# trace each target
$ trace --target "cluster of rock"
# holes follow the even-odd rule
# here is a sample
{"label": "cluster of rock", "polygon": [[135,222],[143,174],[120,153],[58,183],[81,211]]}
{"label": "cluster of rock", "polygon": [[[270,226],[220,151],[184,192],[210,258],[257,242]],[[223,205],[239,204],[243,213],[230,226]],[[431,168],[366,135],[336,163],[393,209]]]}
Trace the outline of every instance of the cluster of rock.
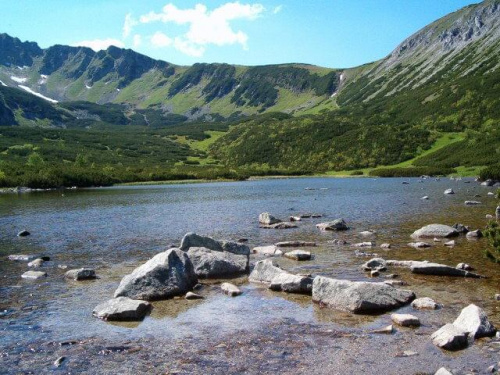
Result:
{"label": "cluster of rock", "polygon": [[[167,299],[177,296],[186,295],[186,299],[198,299],[203,297],[191,292],[198,283],[198,278],[223,278],[236,277],[249,272],[249,260],[250,250],[248,246],[237,242],[227,241],[219,241],[209,237],[197,235],[196,233],[188,233],[183,237],[179,248],[172,248],[155,256],[123,278],[114,294],[114,298],[96,307],[93,312],[94,316],[106,320],[133,320],[142,319],[152,308],[148,301]],[[220,287],[224,293],[233,296],[241,294],[239,288],[229,283],[225,283]]]}
{"label": "cluster of rock", "polygon": [[468,346],[469,342],[475,339],[483,337],[493,336],[496,331],[495,327],[489,321],[484,311],[476,305],[472,304],[462,310],[457,319],[452,323],[448,323],[432,334],[431,338],[434,344],[442,349],[451,350],[458,350],[463,349]]}
{"label": "cluster of rock", "polygon": [[[7,257],[8,260],[18,262],[28,262],[27,267],[32,268],[39,269],[45,266],[45,264],[51,260],[48,256],[35,255],[31,254],[12,254]],[[79,269],[73,269],[66,272],[64,276],[67,279],[71,279],[76,281],[96,279],[97,277],[94,269],[88,268],[81,268]],[[24,279],[36,280],[48,277],[47,272],[39,270],[31,270],[24,272],[20,277]],[[60,264],[58,268],[64,269],[68,267]],[[18,236],[26,236],[24,235],[18,234]],[[25,231],[29,234],[29,232]]]}

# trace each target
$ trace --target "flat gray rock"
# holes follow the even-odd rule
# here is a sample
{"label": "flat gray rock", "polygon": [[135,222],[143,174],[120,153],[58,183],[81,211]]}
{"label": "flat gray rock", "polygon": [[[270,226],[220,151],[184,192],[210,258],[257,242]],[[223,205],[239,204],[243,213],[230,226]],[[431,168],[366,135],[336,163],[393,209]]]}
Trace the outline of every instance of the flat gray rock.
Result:
{"label": "flat gray rock", "polygon": [[416,242],[408,243],[408,246],[412,247],[416,249],[419,249],[428,248],[432,246],[428,243],[424,242],[419,241],[421,242]]}
{"label": "flat gray rock", "polygon": [[141,300],[135,300],[125,297],[118,297],[97,305],[93,311],[94,316],[100,319],[112,321],[135,321],[142,320],[150,311],[152,307],[149,302]]}
{"label": "flat gray rock", "polygon": [[313,301],[318,302],[335,309],[352,312],[358,314],[367,314],[392,310],[409,303],[416,297],[412,291],[399,289],[395,288],[384,283],[360,282],[333,279],[321,276],[317,276],[314,280],[313,285]]}
{"label": "flat gray rock", "polygon": [[284,257],[294,260],[299,261],[306,261],[311,259],[311,253],[307,251],[301,250],[294,250],[284,254]]}
{"label": "flat gray rock", "polygon": [[181,250],[186,251],[190,249],[188,248],[195,247],[202,247],[217,251],[223,251],[223,247],[220,242],[210,237],[206,236],[201,236],[192,232],[188,232],[190,233],[185,234],[181,241],[180,248]]}
{"label": "flat gray rock", "polygon": [[438,304],[432,299],[428,297],[422,297],[424,298],[419,298],[414,300],[411,305],[414,309],[421,310],[434,310],[438,309],[440,305]]}
{"label": "flat gray rock", "polygon": [[422,238],[447,238],[451,237],[458,236],[458,231],[454,228],[450,226],[441,224],[430,224],[419,229],[410,236],[415,239]]}
{"label": "flat gray rock", "polygon": [[282,256],[283,252],[274,245],[269,245],[271,246],[264,246],[254,247],[252,250],[253,253],[272,257],[275,256]]}
{"label": "flat gray rock", "polygon": [[425,265],[430,263],[427,261],[417,261],[391,260],[386,260],[386,264],[389,266],[399,267],[408,268],[419,265]]}
{"label": "flat gray rock", "polygon": [[269,213],[268,212],[264,212],[259,215],[259,224],[268,225],[276,224],[281,222],[281,220],[275,217]]}
{"label": "flat gray rock", "polygon": [[450,276],[478,278],[482,278],[482,276],[462,269],[458,269],[453,267],[441,264],[433,263],[419,263],[417,262],[411,266],[411,273],[430,275],[441,276]]}
{"label": "flat gray rock", "polygon": [[242,294],[242,292],[236,285],[229,283],[226,282],[226,283],[221,284],[221,289],[223,292],[223,293],[228,295],[232,297],[238,296]]}
{"label": "flat gray rock", "polygon": [[213,251],[209,249],[201,247],[192,247],[186,252],[193,265],[196,275],[200,278],[222,278],[236,276],[246,273],[249,267],[247,255],[239,255],[224,251]]}
{"label": "flat gray rock", "polygon": [[47,273],[46,272],[38,271],[27,271],[21,275],[22,278],[27,279],[39,279],[45,277],[47,277]]}
{"label": "flat gray rock", "polygon": [[137,268],[130,274],[124,277],[121,282],[115,293],[115,297],[125,296],[134,299],[145,300],[149,301],[154,300],[165,299],[179,295],[183,295],[192,289],[197,283],[198,279],[194,270],[194,266],[186,253],[179,249],[174,248],[158,254],[144,264]]}
{"label": "flat gray rock", "polygon": [[437,331],[432,334],[431,337],[433,344],[443,349],[448,350],[458,350],[466,348],[468,344],[468,333],[458,328],[452,324],[446,324]]}
{"label": "flat gray rock", "polygon": [[294,224],[290,222],[281,222],[273,224],[266,225],[268,224],[261,224],[259,227],[263,229],[292,229],[297,228],[297,225]]}
{"label": "flat gray rock", "polygon": [[344,219],[341,218],[328,222],[316,224],[317,228],[323,231],[341,231],[348,230],[349,228],[344,220]]}
{"label": "flat gray rock", "polygon": [[409,314],[391,314],[391,319],[394,323],[404,327],[419,327],[421,324],[419,318],[413,315]]}
{"label": "flat gray rock", "polygon": [[263,260],[256,263],[254,269],[249,277],[249,281],[263,283],[267,284],[269,289],[279,291],[290,293],[311,294],[312,290],[312,284],[313,280],[310,276],[294,275],[274,265],[273,260]]}
{"label": "flat gray rock", "polygon": [[96,278],[96,274],[94,269],[86,268],[79,268],[81,269],[76,269],[70,270],[65,273],[65,278],[71,279],[76,281],[87,280],[95,279]]}
{"label": "flat gray rock", "polygon": [[470,337],[477,338],[494,336],[496,331],[495,327],[493,325],[489,320],[484,310],[473,304],[471,304],[463,309],[457,319],[453,323],[454,326],[468,333]]}

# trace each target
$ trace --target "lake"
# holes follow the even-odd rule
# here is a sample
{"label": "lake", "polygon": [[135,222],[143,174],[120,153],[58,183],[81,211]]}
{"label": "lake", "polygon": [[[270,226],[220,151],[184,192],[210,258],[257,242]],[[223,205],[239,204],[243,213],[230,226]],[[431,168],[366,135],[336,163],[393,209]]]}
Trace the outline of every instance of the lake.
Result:
{"label": "lake", "polygon": [[[155,373],[305,373],[369,373],[380,371],[387,373],[433,373],[442,366],[461,371],[474,368],[481,372],[500,359],[500,345],[489,339],[480,340],[459,353],[443,352],[431,344],[430,334],[446,323],[453,321],[470,302],[482,306],[495,326],[500,327],[500,303],[493,300],[494,293],[500,293],[500,267],[484,257],[485,239],[470,241],[461,235],[452,249],[435,242],[430,249],[417,250],[407,246],[412,232],[425,225],[462,223],[476,229],[487,225],[486,214],[494,214],[497,200],[486,193],[495,190],[468,179],[458,181],[429,179],[295,178],[236,182],[100,188],[0,195],[0,331],[2,346],[0,373],[36,372],[133,373],[140,371]],[[404,269],[391,268],[389,272],[398,274],[419,297],[431,297],[444,306],[438,311],[416,311],[408,306],[399,310],[417,315],[423,323],[419,329],[398,328],[394,335],[372,335],[371,330],[390,324],[390,314],[359,316],[318,307],[309,297],[268,291],[261,285],[248,283],[245,277],[235,280],[245,294],[231,299],[219,292],[216,281],[207,282],[201,292],[206,298],[200,301],[171,300],[154,303],[152,314],[140,323],[107,323],[91,317],[93,308],[112,296],[122,277],[156,254],[179,244],[183,234],[191,232],[227,240],[248,239],[250,248],[288,240],[317,241],[318,247],[308,248],[314,255],[314,260],[300,263],[282,258],[274,258],[280,266],[294,273],[308,273],[352,280],[372,280],[359,267],[371,257],[359,257],[352,246],[333,245],[330,241],[338,237],[352,243],[367,241],[358,233],[365,230],[375,231],[376,247],[363,251],[376,253],[384,259],[427,260],[454,266],[461,262],[469,263],[487,279],[468,279],[415,275]],[[26,263],[5,260],[9,254],[44,254],[52,259],[42,267],[49,274],[45,280],[28,281],[19,277],[28,269]],[[258,214],[267,211],[282,219],[305,213],[319,213],[324,217],[299,221],[297,229],[267,230],[258,228]],[[95,268],[99,278],[93,281],[79,282],[65,281],[60,266]],[[343,217],[352,229],[343,233],[320,232],[314,224]],[[480,200],[482,205],[465,207],[464,200]],[[22,229],[30,230],[31,236],[19,239],[16,235]],[[58,369],[51,363],[61,356],[66,358]],[[377,245],[391,242],[392,248],[386,251]],[[418,355],[406,357],[400,353],[414,350]],[[443,195],[446,188],[454,188],[455,195]],[[251,263],[263,258],[252,255]]]}

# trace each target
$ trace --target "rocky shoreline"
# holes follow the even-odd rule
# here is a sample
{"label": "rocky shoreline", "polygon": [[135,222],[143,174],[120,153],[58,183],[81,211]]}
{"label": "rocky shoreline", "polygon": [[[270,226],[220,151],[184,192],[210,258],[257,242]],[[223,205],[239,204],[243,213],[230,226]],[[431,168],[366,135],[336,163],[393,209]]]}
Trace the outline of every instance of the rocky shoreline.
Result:
{"label": "rocky shoreline", "polygon": [[[432,310],[436,314],[447,307],[423,295],[413,292],[395,272],[402,268],[410,270],[412,274],[441,278],[445,284],[459,278],[470,278],[472,283],[479,283],[484,270],[476,270],[462,261],[455,266],[436,262],[385,259],[372,253],[355,253],[371,258],[359,264],[359,273],[368,272],[369,281],[353,281],[313,274],[292,273],[278,266],[279,259],[303,263],[313,259],[316,242],[304,240],[283,241],[251,248],[242,239],[238,241],[220,240],[187,232],[178,245],[158,254],[123,277],[112,298],[97,305],[92,314],[97,318],[109,321],[140,321],[155,310],[156,301],[184,298],[191,300],[212,298],[214,293],[227,297],[242,298],[252,291],[250,285],[285,294],[299,294],[309,299],[311,307],[315,309],[338,311],[347,314],[380,314],[393,324],[389,327],[377,327],[370,333],[363,330],[354,338],[351,333],[340,331],[323,332],[323,327],[283,320],[273,324],[273,334],[259,330],[248,334],[245,338],[224,337],[211,349],[208,341],[193,346],[203,354],[214,350],[214,361],[206,364],[212,374],[224,369],[230,373],[247,372],[272,373],[276,371],[287,373],[341,371],[347,362],[338,363],[316,358],[315,370],[311,370],[312,360],[304,357],[305,353],[312,355],[326,354],[326,349],[307,347],[304,338],[354,351],[344,354],[346,361],[355,361],[354,349],[376,345],[382,351],[393,350],[395,346],[384,349],[382,344],[372,342],[371,335],[389,334],[388,342],[404,342],[407,350],[391,353],[391,358],[415,358],[431,344],[443,350],[461,351],[468,358],[478,350],[473,342],[479,338],[484,348],[484,337],[489,337],[486,345],[494,355],[500,353],[500,336],[482,308],[473,303],[464,303],[459,314],[452,323],[447,323],[437,330],[430,330]],[[75,360],[73,352],[94,351],[101,348],[91,361],[105,367],[104,356],[131,365],[135,360],[138,368],[147,368],[149,372],[188,373],[200,368],[203,362],[184,348],[175,356],[176,343],[168,343],[163,351],[138,341],[111,346],[104,337],[75,342],[63,349],[66,345],[39,343],[40,355],[34,355],[32,359],[39,366],[49,355],[55,357],[53,366],[57,368],[66,366],[68,359]],[[429,224],[407,235],[414,241],[426,242],[430,248],[447,245],[449,238],[462,238],[473,242],[479,237],[478,230],[460,225]],[[293,215],[293,221],[283,221],[268,213],[261,213],[257,224],[265,229],[292,230],[300,225],[315,227],[319,234],[325,231],[350,233],[355,229],[341,218],[317,224],[307,220],[312,217],[319,218],[319,214]],[[45,260],[42,255],[31,256],[11,254],[10,261],[29,262],[29,278],[51,278],[43,269]],[[375,231],[367,230],[355,234],[370,241],[349,244],[343,239],[335,243],[336,247],[350,249],[371,249],[376,247]],[[89,267],[65,271],[65,277],[72,282],[89,279],[99,283],[98,273]],[[260,356],[250,350],[253,342],[260,340],[272,341],[277,347],[265,349],[270,357]],[[493,358],[487,363],[471,359],[471,366],[479,372],[496,371],[500,365]],[[445,369],[453,374],[460,374],[453,367],[443,363],[438,367],[435,361],[421,367],[427,373],[444,373]],[[175,364],[160,364],[156,362],[160,355],[168,352],[175,358]],[[377,365],[388,373],[395,373],[388,363]],[[231,283],[231,279],[248,277],[248,283]],[[245,352],[245,361],[239,359],[235,346]],[[302,339],[294,343],[287,335],[301,335]],[[387,250],[391,248],[391,244],[384,243],[378,247]],[[80,363],[80,368],[90,372],[92,368]],[[152,358],[155,351],[158,356],[152,363],[144,357]],[[249,358],[260,359],[260,364],[252,364]],[[370,368],[368,361],[356,368]],[[321,369],[316,366],[323,362],[326,367]],[[484,298],[497,299],[496,294]],[[13,348],[9,347],[4,353],[9,353]],[[217,280],[225,280],[220,286]],[[414,369],[418,372],[417,360]]]}

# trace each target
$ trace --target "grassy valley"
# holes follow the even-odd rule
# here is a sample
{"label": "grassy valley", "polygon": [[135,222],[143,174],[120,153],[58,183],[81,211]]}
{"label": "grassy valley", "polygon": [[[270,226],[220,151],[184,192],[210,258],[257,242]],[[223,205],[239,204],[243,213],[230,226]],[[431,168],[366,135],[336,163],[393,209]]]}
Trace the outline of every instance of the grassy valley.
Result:
{"label": "grassy valley", "polygon": [[408,176],[427,174],[478,175],[500,179],[500,20],[500,0],[487,0],[480,4],[467,7],[431,24],[405,40],[385,59],[351,69],[330,69],[301,64],[288,64],[250,67],[221,64],[195,64],[190,67],[178,66],[114,47],[96,53],[87,48],[58,46],[43,50],[34,43],[22,42],[5,34],[0,35],[0,139],[0,185],[43,187],[69,185],[87,186],[138,181],[153,181],[190,178],[245,178],[253,175],[294,174]]}

